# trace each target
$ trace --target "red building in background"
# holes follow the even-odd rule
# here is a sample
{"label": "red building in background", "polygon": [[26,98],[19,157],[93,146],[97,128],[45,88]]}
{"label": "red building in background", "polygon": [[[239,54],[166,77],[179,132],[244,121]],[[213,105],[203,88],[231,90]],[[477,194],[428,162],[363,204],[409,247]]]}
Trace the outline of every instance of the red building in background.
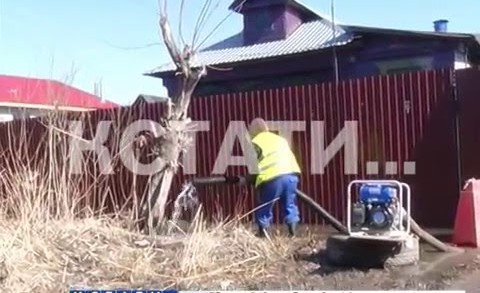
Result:
{"label": "red building in background", "polygon": [[24,77],[0,75],[0,120],[5,121],[16,119],[36,117],[40,116],[53,110],[72,111],[87,111],[101,109],[107,109],[117,107],[118,105],[109,101],[103,100],[99,97],[55,80],[41,79]]}

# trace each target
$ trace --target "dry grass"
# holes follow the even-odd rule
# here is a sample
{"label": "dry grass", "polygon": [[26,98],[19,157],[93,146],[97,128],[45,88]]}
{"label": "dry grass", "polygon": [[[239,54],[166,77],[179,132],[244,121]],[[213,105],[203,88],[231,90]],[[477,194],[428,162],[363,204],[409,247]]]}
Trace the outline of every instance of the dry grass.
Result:
{"label": "dry grass", "polygon": [[96,288],[161,288],[171,287],[194,288],[200,285],[221,288],[225,281],[239,282],[261,276],[267,266],[286,256],[288,251],[283,247],[257,239],[246,229],[239,226],[235,228],[221,225],[207,230],[199,221],[195,230],[183,237],[183,243],[176,242],[168,244],[172,239],[160,237],[154,241],[139,234],[131,232],[122,227],[120,223],[105,219],[88,218],[83,220],[56,221],[18,225],[17,221],[2,222],[0,226],[0,236],[3,240],[0,251],[5,261],[4,266],[8,273],[2,284],[4,288],[17,292],[64,292],[67,287],[72,286]]}
{"label": "dry grass", "polygon": [[3,193],[0,199],[0,287],[7,292],[64,292],[71,286],[86,288],[155,288],[160,289],[169,287],[184,288],[223,288],[231,282],[235,284],[261,276],[267,266],[287,257],[289,251],[280,238],[272,242],[258,239],[246,228],[235,221],[207,226],[200,211],[188,231],[172,236],[158,236],[154,239],[141,234],[132,228],[132,213],[118,214],[113,217],[95,215],[85,207],[79,206],[80,199],[90,196],[96,186],[79,187],[78,178],[71,177],[66,170],[68,164],[61,163],[68,160],[68,140],[54,129],[64,129],[58,118],[45,120],[49,130],[43,142],[47,148],[32,155],[28,151],[28,132],[10,131],[10,141],[21,142],[11,146],[17,155],[5,169],[0,179]]}

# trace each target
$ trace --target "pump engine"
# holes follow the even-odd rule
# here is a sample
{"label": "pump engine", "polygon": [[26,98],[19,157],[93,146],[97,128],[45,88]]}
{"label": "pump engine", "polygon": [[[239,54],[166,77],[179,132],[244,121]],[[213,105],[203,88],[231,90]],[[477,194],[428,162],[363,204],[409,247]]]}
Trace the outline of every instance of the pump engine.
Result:
{"label": "pump engine", "polygon": [[399,210],[398,206],[399,204],[396,187],[386,184],[363,184],[359,190],[359,198],[357,202],[353,203],[351,213],[352,228],[356,230],[382,230],[380,231],[390,230],[398,216],[397,214]]}

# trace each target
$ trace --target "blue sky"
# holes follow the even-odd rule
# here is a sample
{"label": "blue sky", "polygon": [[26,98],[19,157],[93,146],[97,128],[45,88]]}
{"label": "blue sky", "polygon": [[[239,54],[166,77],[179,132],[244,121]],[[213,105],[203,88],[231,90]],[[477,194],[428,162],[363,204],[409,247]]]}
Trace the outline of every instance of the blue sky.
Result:
{"label": "blue sky", "polygon": [[[103,96],[107,99],[123,104],[131,103],[139,93],[159,95],[164,95],[165,91],[160,80],[144,76],[142,74],[170,60],[162,46],[158,26],[158,0],[0,0],[0,74],[5,74],[66,80],[73,85],[89,92],[93,92],[95,82],[102,82]],[[454,1],[436,0],[335,0],[335,12],[337,21],[350,24],[404,29],[433,30],[432,20],[443,18],[449,19],[449,31],[473,33],[480,32],[480,23],[477,18],[480,8],[480,0],[460,0]],[[220,40],[240,31],[242,24],[241,16],[232,13],[226,21],[205,43],[207,45],[215,41]],[[186,0],[183,25],[185,38],[191,40],[191,33],[204,0]],[[228,15],[227,7],[233,0],[212,0],[212,6],[220,3],[211,15],[199,39],[204,39],[220,21]],[[303,0],[302,2],[317,11],[326,15],[330,14],[330,0]],[[169,0],[169,8],[173,27],[177,30],[179,17],[178,8],[180,0]]]}

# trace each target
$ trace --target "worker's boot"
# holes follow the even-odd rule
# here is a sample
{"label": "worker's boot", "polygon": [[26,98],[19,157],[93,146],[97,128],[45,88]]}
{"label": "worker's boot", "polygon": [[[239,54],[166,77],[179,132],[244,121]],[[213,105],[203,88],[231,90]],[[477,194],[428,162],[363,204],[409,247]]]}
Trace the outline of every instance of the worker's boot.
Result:
{"label": "worker's boot", "polygon": [[296,228],[296,224],[288,224],[288,229],[289,237],[291,238],[295,236]]}
{"label": "worker's boot", "polygon": [[256,236],[260,238],[265,238],[267,237],[267,233],[266,229],[262,228],[258,228],[260,229],[258,230]]}

